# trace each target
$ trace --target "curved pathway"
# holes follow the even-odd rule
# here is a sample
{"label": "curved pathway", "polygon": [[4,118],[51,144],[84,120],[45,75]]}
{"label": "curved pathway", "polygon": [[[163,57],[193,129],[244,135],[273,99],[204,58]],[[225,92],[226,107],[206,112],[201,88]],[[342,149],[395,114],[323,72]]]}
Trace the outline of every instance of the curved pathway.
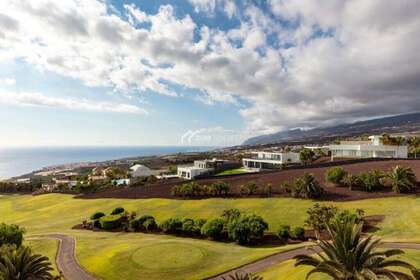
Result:
{"label": "curved pathway", "polygon": [[[275,265],[284,261],[292,259],[296,256],[302,254],[312,254],[314,249],[316,252],[320,252],[320,248],[317,246],[306,246],[306,247],[289,250],[278,253],[245,265],[207,279],[214,280],[220,280],[224,277],[226,278],[230,275],[236,272],[257,273],[265,270],[271,266]],[[420,250],[420,243],[404,243],[390,242],[386,242],[381,246],[385,248],[400,249],[411,249]]]}
{"label": "curved pathway", "polygon": [[58,251],[56,257],[56,262],[58,269],[63,276],[65,280],[99,280],[87,272],[77,261],[75,248],[76,246],[76,241],[74,237],[62,234],[56,234],[34,235],[27,239],[39,239],[46,238],[55,239],[59,240],[59,244]]}

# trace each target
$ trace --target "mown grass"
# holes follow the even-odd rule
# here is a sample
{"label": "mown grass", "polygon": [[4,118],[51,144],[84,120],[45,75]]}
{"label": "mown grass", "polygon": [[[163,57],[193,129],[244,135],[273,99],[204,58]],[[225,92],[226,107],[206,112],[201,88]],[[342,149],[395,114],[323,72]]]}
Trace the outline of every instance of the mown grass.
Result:
{"label": "mown grass", "polygon": [[222,176],[231,175],[242,174],[249,173],[248,171],[243,168],[238,168],[236,169],[232,169],[223,171],[215,175],[216,176]]}
{"label": "mown grass", "polygon": [[53,239],[49,239],[39,238],[41,239],[36,238],[36,239],[25,240],[24,244],[32,249],[34,253],[43,255],[48,257],[54,269],[53,273],[54,275],[58,275],[58,271],[55,260],[58,247],[58,240]]}
{"label": "mown grass", "polygon": [[[290,260],[273,266],[258,274],[266,280],[298,280],[305,279],[307,274],[312,268],[308,266],[302,267],[294,267],[294,260]],[[394,259],[398,259],[406,261],[415,266],[420,268],[420,250],[404,250],[405,254]],[[311,276],[310,280],[332,280],[332,278],[324,274],[316,273]],[[409,273],[409,271],[405,269],[397,269],[403,272]]]}
{"label": "mown grass", "polygon": [[[188,200],[150,199],[101,199],[89,200],[75,199],[70,195],[51,194],[42,196],[16,195],[0,196],[0,222],[16,223],[25,227],[29,234],[61,232],[76,236],[78,242],[77,253],[80,262],[90,271],[105,279],[142,279],[138,273],[146,275],[145,279],[173,279],[177,277],[184,279],[196,279],[215,274],[284,249],[286,247],[264,248],[248,248],[230,244],[161,235],[94,232],[71,230],[71,227],[89,217],[93,212],[100,211],[109,212],[117,206],[122,206],[129,211],[136,211],[138,215],[149,214],[155,216],[158,222],[170,217],[210,218],[220,215],[224,209],[237,208],[245,212],[251,212],[263,216],[269,224],[272,231],[276,230],[280,224],[288,224],[292,226],[303,226],[307,208],[313,205],[314,201],[289,198],[217,199]],[[420,199],[413,196],[373,199],[349,202],[332,203],[339,207],[348,209],[361,208],[365,210],[367,215],[386,215],[385,220],[379,225],[380,229],[374,234],[387,240],[400,241],[420,241]],[[155,246],[156,254],[152,252]]]}

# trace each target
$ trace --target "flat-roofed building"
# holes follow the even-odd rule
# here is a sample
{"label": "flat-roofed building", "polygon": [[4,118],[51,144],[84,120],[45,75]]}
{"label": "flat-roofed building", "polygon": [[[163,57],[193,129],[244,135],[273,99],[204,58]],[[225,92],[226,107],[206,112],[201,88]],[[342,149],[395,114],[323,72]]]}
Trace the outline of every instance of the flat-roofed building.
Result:
{"label": "flat-roofed building", "polygon": [[272,169],[281,168],[285,164],[295,164],[300,162],[299,154],[294,152],[269,152],[262,151],[256,152],[251,153],[256,157],[248,158],[243,158],[242,161],[244,167],[248,169],[256,169],[260,170],[267,169]]}

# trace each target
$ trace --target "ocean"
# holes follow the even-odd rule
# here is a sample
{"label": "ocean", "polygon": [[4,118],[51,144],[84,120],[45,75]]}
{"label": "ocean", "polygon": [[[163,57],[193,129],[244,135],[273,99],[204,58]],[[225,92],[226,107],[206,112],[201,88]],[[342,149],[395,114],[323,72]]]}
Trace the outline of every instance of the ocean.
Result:
{"label": "ocean", "polygon": [[128,147],[54,147],[8,148],[0,148],[0,178],[8,178],[25,174],[40,169],[44,167],[70,163],[104,161],[129,157],[159,155],[182,152],[199,152],[207,151],[215,147],[206,147],[170,146],[140,146]]}

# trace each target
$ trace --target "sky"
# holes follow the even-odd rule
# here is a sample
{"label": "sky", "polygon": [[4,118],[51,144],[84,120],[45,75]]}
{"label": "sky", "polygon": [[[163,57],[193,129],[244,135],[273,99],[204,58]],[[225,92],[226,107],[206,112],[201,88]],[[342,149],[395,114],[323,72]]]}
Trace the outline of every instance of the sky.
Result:
{"label": "sky", "polygon": [[420,0],[242,0],[175,0],[171,1],[155,0],[1,0],[0,6],[0,146],[97,145],[177,145],[226,146],[239,144],[249,137],[294,128],[311,128],[383,116],[420,111]]}

